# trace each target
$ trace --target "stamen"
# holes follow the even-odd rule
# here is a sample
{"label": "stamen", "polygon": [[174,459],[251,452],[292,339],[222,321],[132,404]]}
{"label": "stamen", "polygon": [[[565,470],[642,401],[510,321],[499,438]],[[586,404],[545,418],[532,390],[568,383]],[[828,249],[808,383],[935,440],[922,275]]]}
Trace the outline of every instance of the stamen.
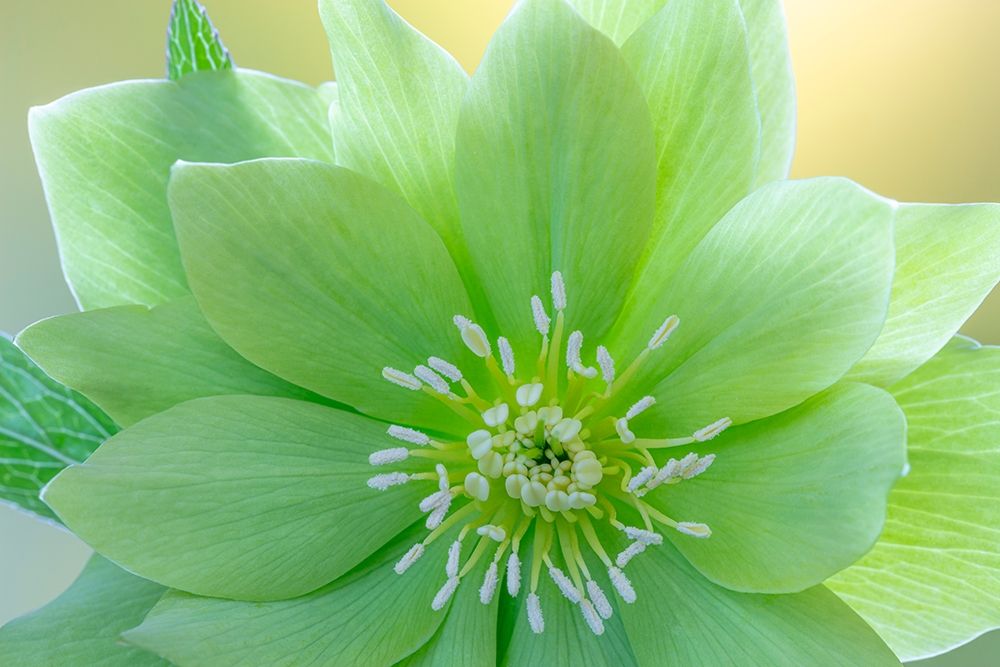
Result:
{"label": "stamen", "polygon": [[472,457],[477,460],[482,458],[491,451],[493,445],[491,433],[484,429],[479,429],[469,434],[466,439]]}
{"label": "stamen", "polygon": [[468,348],[477,356],[485,359],[491,355],[491,348],[489,340],[481,327],[467,318],[457,315],[454,319],[454,324],[458,327],[463,341]]}
{"label": "stamen", "polygon": [[683,479],[690,479],[699,475],[707,470],[714,461],[716,457],[715,454],[709,454],[699,459],[692,464],[684,468],[680,473]]}
{"label": "stamen", "polygon": [[692,437],[697,441],[702,442],[710,440],[716,437],[733,424],[731,418],[725,417],[695,432]]}
{"label": "stamen", "polygon": [[581,331],[577,330],[570,334],[567,341],[566,358],[566,363],[568,368],[573,369],[577,367],[582,366],[581,353],[583,341],[583,335]]}
{"label": "stamen", "polygon": [[656,331],[650,340],[647,346],[648,350],[654,350],[662,346],[669,338],[680,322],[679,318],[675,315],[670,315]]}
{"label": "stamen", "polygon": [[619,568],[623,568],[636,556],[645,551],[647,544],[641,541],[631,542],[628,547],[617,555],[615,562]]}
{"label": "stamen", "polygon": [[447,603],[459,585],[460,580],[456,577],[450,577],[434,597],[431,607],[435,611],[440,611]]}
{"label": "stamen", "polygon": [[612,566],[608,568],[608,574],[613,586],[621,597],[626,603],[631,604],[636,601],[636,595],[633,586],[625,574],[617,567]]}
{"label": "stamen", "polygon": [[430,438],[426,435],[416,430],[401,426],[393,425],[389,427],[387,432],[389,436],[395,439],[419,445],[426,445],[430,443]]}
{"label": "stamen", "polygon": [[517,388],[515,394],[518,405],[522,407],[530,407],[536,405],[541,398],[544,389],[544,385],[540,383],[524,384]]}
{"label": "stamen", "polygon": [[429,530],[434,530],[441,526],[450,508],[452,496],[449,494],[441,504],[434,508],[428,517],[425,523],[425,527]]}
{"label": "stamen", "polygon": [[568,600],[574,604],[578,604],[581,600],[580,594],[569,578],[557,567],[551,566],[547,569],[550,576],[560,591]]}
{"label": "stamen", "polygon": [[507,562],[505,575],[508,594],[512,597],[516,597],[519,593],[521,582],[521,562],[517,552],[512,552],[509,557]]}
{"label": "stamen", "polygon": [[490,564],[485,574],[483,582],[479,590],[480,602],[485,605],[490,604],[494,596],[498,582],[498,567],[495,561]]}
{"label": "stamen", "polygon": [[382,372],[383,378],[398,386],[411,390],[419,390],[423,385],[417,378],[410,374],[391,367],[383,367]]}
{"label": "stamen", "polygon": [[439,490],[443,492],[448,491],[449,487],[449,480],[447,471],[444,465],[440,463],[435,465],[435,471],[438,476]]}
{"label": "stamen", "polygon": [[603,380],[610,386],[615,378],[615,368],[614,361],[606,347],[602,345],[597,347],[597,362],[600,368]]}
{"label": "stamen", "polygon": [[394,570],[396,574],[401,575],[406,571],[424,554],[425,548],[424,544],[420,543],[416,543],[405,553],[395,565]]}
{"label": "stamen", "polygon": [[407,459],[409,455],[409,450],[404,447],[399,447],[380,450],[370,454],[368,459],[370,465],[379,466],[400,462]]}
{"label": "stamen", "polygon": [[474,499],[484,502],[489,498],[490,492],[490,485],[486,477],[476,472],[469,472],[465,478],[464,483],[465,492]]}
{"label": "stamen", "polygon": [[632,540],[648,545],[661,545],[663,541],[663,537],[659,534],[655,532],[630,526],[626,526],[624,529],[625,534]]}
{"label": "stamen", "polygon": [[606,620],[611,618],[613,612],[611,604],[603,591],[595,581],[589,580],[586,585],[588,594],[593,602],[595,608],[600,617]]}
{"label": "stamen", "polygon": [[499,543],[503,542],[506,537],[506,532],[503,527],[494,525],[487,524],[479,527],[477,530],[477,534],[484,537],[487,537]]}
{"label": "stamen", "polygon": [[551,320],[545,311],[543,303],[539,297],[536,295],[531,297],[531,305],[533,317],[536,329],[542,336],[547,336],[550,330]]}
{"label": "stamen", "polygon": [[628,422],[626,418],[622,418],[615,421],[615,426],[616,432],[620,440],[625,444],[630,444],[635,441],[636,437],[634,433],[629,428]]}
{"label": "stamen", "polygon": [[585,599],[580,602],[581,612],[587,624],[595,635],[600,636],[604,633],[604,624],[591,602]]}
{"label": "stamen", "polygon": [[553,306],[557,311],[565,310],[567,305],[565,284],[562,275],[560,271],[554,271],[551,277],[551,290]]}
{"label": "stamen", "polygon": [[414,371],[415,375],[434,390],[443,395],[448,395],[450,391],[448,383],[429,367],[422,365],[418,365]]}
{"label": "stamen", "polygon": [[657,402],[653,396],[645,396],[630,407],[625,416],[625,420],[632,420]]}
{"label": "stamen", "polygon": [[428,496],[421,501],[418,507],[423,514],[431,511],[443,504],[448,502],[451,495],[449,491],[445,490],[443,491],[439,490]]}
{"label": "stamen", "polygon": [[690,522],[678,522],[676,526],[677,532],[698,538],[707,538],[711,536],[711,530],[707,524]]}
{"label": "stamen", "polygon": [[446,569],[446,574],[449,579],[456,578],[458,574],[460,562],[461,550],[461,540],[456,540],[450,545],[447,558]]}
{"label": "stamen", "polygon": [[655,466],[646,466],[641,469],[640,472],[630,479],[627,487],[630,492],[635,492],[640,487],[646,484],[658,470]]}
{"label": "stamen", "polygon": [[448,379],[453,382],[460,382],[463,376],[459,369],[454,365],[438,357],[430,357],[427,364],[433,369]]}
{"label": "stamen", "polygon": [[367,481],[367,485],[374,490],[384,491],[390,487],[404,484],[412,479],[409,474],[398,472],[378,474]]}
{"label": "stamen", "polygon": [[483,412],[482,415],[484,422],[487,426],[496,427],[506,422],[509,416],[509,407],[506,403],[502,403]]}
{"label": "stamen", "polygon": [[541,608],[539,597],[533,592],[528,595],[526,605],[529,625],[533,633],[540,634],[544,631],[544,619]]}

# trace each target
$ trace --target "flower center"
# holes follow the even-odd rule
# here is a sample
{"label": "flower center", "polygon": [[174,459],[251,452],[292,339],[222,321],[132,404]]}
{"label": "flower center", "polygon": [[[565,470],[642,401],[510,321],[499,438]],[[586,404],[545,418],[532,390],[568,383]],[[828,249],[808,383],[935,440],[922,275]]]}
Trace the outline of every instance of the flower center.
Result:
{"label": "flower center", "polygon": [[[420,431],[393,424],[387,435],[406,444],[372,453],[369,460],[374,467],[396,463],[411,457],[426,460],[432,471],[413,473],[391,472],[372,476],[367,485],[381,491],[412,480],[436,481],[439,489],[420,502],[429,534],[402,557],[394,569],[400,575],[421,557],[428,545],[450,529],[462,526],[448,552],[445,582],[431,603],[434,610],[443,608],[468,573],[492,551],[492,557],[478,594],[485,605],[492,600],[503,574],[509,595],[517,597],[521,588],[523,563],[528,569],[527,613],[531,629],[539,634],[545,627],[537,590],[543,566],[560,592],[573,604],[578,605],[589,627],[600,636],[613,608],[588,567],[585,551],[601,561],[614,588],[625,604],[634,602],[637,595],[623,570],[634,557],[664,540],[658,530],[668,528],[699,539],[712,534],[705,524],[673,520],[641,499],[655,488],[682,482],[704,472],[716,457],[691,454],[659,464],[652,451],[711,440],[732,423],[725,417],[684,438],[637,439],[631,424],[656,403],[652,396],[640,396],[623,415],[610,414],[610,398],[622,396],[639,367],[667,341],[680,322],[675,315],[667,318],[635,360],[618,376],[610,352],[602,345],[595,349],[596,368],[583,363],[583,334],[576,330],[565,336],[566,289],[561,274],[552,274],[551,301],[555,314],[554,324],[539,296],[531,297],[532,316],[541,341],[539,354],[519,380],[512,346],[504,336],[497,339],[498,361],[489,338],[479,325],[460,315],[453,319],[464,344],[486,364],[492,386],[475,388],[457,367],[435,356],[408,372],[384,367],[383,378],[405,389],[424,392],[447,405],[470,424],[464,439],[439,441]],[[594,526],[603,521],[626,535],[629,547],[610,558]],[[534,527],[531,554],[521,555],[522,542]],[[627,525],[618,518],[625,511],[638,518],[640,527]],[[475,543],[463,560],[466,540]]]}

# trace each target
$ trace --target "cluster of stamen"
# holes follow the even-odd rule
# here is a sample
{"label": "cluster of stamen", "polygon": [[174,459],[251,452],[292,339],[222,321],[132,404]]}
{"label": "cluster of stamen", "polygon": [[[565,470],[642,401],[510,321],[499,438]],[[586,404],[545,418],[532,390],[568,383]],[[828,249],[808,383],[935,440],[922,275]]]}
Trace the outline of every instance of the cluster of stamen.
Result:
{"label": "cluster of stamen", "polygon": [[[683,438],[637,439],[631,424],[656,403],[652,396],[643,396],[619,417],[609,414],[610,398],[618,396],[650,354],[662,346],[679,324],[677,316],[669,316],[655,332],[644,350],[619,376],[607,347],[596,347],[596,367],[583,363],[583,334],[576,330],[566,336],[565,358],[561,353],[565,329],[566,289],[560,272],[552,275],[551,291],[554,323],[539,296],[531,297],[531,313],[542,344],[528,381],[518,382],[513,349],[506,337],[496,339],[499,364],[490,341],[482,327],[462,315],[453,319],[465,346],[486,363],[496,397],[487,401],[452,362],[432,356],[409,372],[386,367],[382,377],[404,389],[426,392],[467,420],[471,428],[463,439],[439,441],[420,431],[393,424],[387,434],[401,444],[373,453],[368,460],[374,466],[390,465],[414,457],[428,460],[434,471],[413,473],[389,472],[371,477],[368,486],[379,491],[417,479],[436,483],[438,488],[419,503],[430,532],[397,562],[394,570],[401,575],[422,556],[428,545],[450,529],[461,527],[448,552],[444,584],[430,604],[435,611],[444,608],[465,576],[492,550],[492,555],[479,589],[480,602],[490,604],[502,578],[511,597],[521,594],[523,567],[528,567],[526,609],[529,625],[536,634],[545,630],[538,588],[542,568],[565,598],[577,606],[590,629],[599,636],[614,609],[583,557],[585,547],[602,563],[610,583],[624,603],[633,603],[637,596],[623,568],[648,547],[661,545],[663,528],[704,539],[712,534],[706,524],[672,519],[641,499],[654,489],[691,479],[707,470],[716,456],[692,453],[658,464],[650,451],[711,440],[732,423],[725,417]],[[629,545],[613,558],[605,551],[594,522],[606,522],[625,535]],[[631,508],[641,518],[642,527],[628,526],[617,519],[620,506]],[[521,554],[522,543],[531,527],[534,531],[529,554]],[[475,543],[463,561],[466,541]]]}

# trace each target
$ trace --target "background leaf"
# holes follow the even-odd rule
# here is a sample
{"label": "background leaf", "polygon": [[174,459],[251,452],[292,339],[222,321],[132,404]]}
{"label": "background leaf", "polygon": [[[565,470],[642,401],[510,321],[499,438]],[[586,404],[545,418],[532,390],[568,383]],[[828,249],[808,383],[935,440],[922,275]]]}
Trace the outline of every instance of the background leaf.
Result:
{"label": "background leaf", "polygon": [[233,59],[223,44],[204,7],[195,0],[174,0],[168,27],[167,46],[167,74],[169,79],[175,80],[190,72],[209,70],[228,70],[234,67]]}

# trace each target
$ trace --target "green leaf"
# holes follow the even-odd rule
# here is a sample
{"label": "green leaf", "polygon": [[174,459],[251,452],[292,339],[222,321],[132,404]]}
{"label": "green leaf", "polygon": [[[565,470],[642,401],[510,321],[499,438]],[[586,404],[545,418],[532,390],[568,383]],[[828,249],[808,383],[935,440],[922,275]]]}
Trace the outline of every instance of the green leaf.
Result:
{"label": "green leaf", "polygon": [[884,321],[893,271],[892,208],[888,202],[844,179],[826,178],[773,183],[762,187],[737,205],[701,242],[669,283],[634,294],[608,348],[627,362],[646,347],[650,336],[671,312],[679,315],[680,325],[664,348],[654,351],[614,406],[623,413],[638,392],[653,394],[659,401],[635,424],[639,435],[664,423],[671,432],[654,431],[655,437],[685,435],[726,415],[739,424],[781,412],[834,383],[865,353],[877,336]]}
{"label": "green leaf", "polygon": [[231,70],[234,66],[233,61],[209,18],[205,9],[197,0],[174,0],[168,26],[167,43],[167,73],[169,79],[174,80],[192,72],[210,70]]}
{"label": "green leaf", "polygon": [[80,576],[65,593],[41,609],[11,622],[0,628],[0,663],[7,665],[50,667],[82,665],[108,667],[132,667],[165,666],[169,663],[143,650],[122,644],[119,639],[120,634],[140,622],[165,591],[163,587],[130,574],[95,554],[90,559]]}
{"label": "green leaf", "polygon": [[317,402],[328,402],[320,396],[287,382],[251,364],[221,340],[204,319],[193,297],[187,296],[149,309],[142,306],[128,306],[77,313],[48,319],[34,324],[18,336],[17,343],[52,377],[84,394],[103,408],[123,427],[188,400],[214,395],[245,394],[288,397]]}
{"label": "green leaf", "polygon": [[[389,666],[413,653],[429,640],[443,620],[447,610],[432,611],[431,601],[444,580],[443,565],[449,544],[458,530],[443,534],[404,575],[394,574],[393,565],[425,531],[422,522],[342,579],[318,591],[296,599],[265,603],[256,603],[198,597],[180,593],[168,593],[139,627],[125,633],[125,640],[164,656],[180,665],[196,667],[226,667],[252,664],[285,667],[311,664]],[[464,584],[454,595],[479,597],[474,586]]]}
{"label": "green leaf", "polygon": [[903,660],[913,660],[941,653],[1000,625],[1000,560],[997,512],[1000,504],[1000,347],[982,347],[969,339],[957,338],[923,366],[891,389],[908,419],[910,472],[891,493],[885,531],[873,550],[856,565],[835,576],[828,584],[876,629]]}
{"label": "green leaf", "polygon": [[39,493],[44,485],[66,466],[83,461],[107,438],[117,430],[113,422],[86,398],[52,380],[5,337],[0,333],[0,500],[8,501],[41,517],[55,519],[55,515],[39,498]]}
{"label": "green leaf", "polygon": [[[873,546],[883,527],[889,491],[905,466],[905,419],[889,393],[868,385],[842,383],[779,415],[729,430],[715,440],[691,449],[702,454],[714,453],[717,458],[705,473],[675,485],[662,487],[648,496],[650,503],[675,520],[707,523],[713,531],[709,539],[698,539],[670,530],[666,536],[707,578],[734,591],[776,593],[796,592],[817,584],[856,561]],[[673,453],[677,459],[687,453],[687,449]]]}
{"label": "green leaf", "polygon": [[662,8],[668,0],[568,0],[569,4],[575,8],[587,21],[610,37],[617,45],[621,45],[642,25]]}
{"label": "green leaf", "polygon": [[801,665],[856,666],[899,665],[898,661],[886,645],[862,619],[825,587],[817,586],[796,594],[772,595],[737,593],[710,583],[668,544],[648,549],[629,564],[628,574],[637,593],[636,604],[618,606],[639,665],[767,665],[777,667],[796,667]]}
{"label": "green leaf", "polygon": [[192,288],[207,319],[222,338],[247,359],[287,380],[386,420],[465,434],[467,424],[439,402],[421,392],[397,387],[381,377],[385,366],[409,371],[432,355],[440,356],[468,371],[485,366],[466,349],[452,322],[453,315],[472,313],[467,293],[440,238],[401,198],[372,181],[343,168],[302,160],[264,160],[231,166],[178,165],[170,186],[171,207]]}
{"label": "green leaf", "polygon": [[344,574],[416,519],[419,500],[430,491],[415,482],[391,493],[374,492],[365,482],[373,473],[367,455],[392,443],[385,434],[385,425],[358,415],[290,399],[244,396],[224,396],[193,400],[152,417],[118,434],[99,448],[84,465],[68,467],[47,486],[42,497],[77,535],[109,559],[153,581],[197,594],[254,600],[282,599],[308,593]]}
{"label": "green leaf", "polygon": [[850,377],[886,387],[910,373],[940,350],[981,303],[1000,279],[1000,204],[946,205],[905,204],[897,208],[895,224],[896,268],[888,316],[882,332],[873,346],[852,371]]}
{"label": "green leaf", "polygon": [[188,293],[167,204],[166,189],[171,165],[178,160],[233,162],[266,156],[299,156],[331,161],[332,152],[327,120],[327,106],[315,89],[257,72],[196,72],[177,81],[135,81],[119,83],[75,93],[47,106],[31,109],[29,130],[50,211],[58,235],[64,271],[79,303],[86,309],[133,304],[154,305]]}
{"label": "green leaf", "polygon": [[561,269],[570,290],[569,327],[585,330],[588,336],[599,336],[613,323],[634,270],[635,249],[645,243],[653,211],[655,179],[653,137],[647,106],[621,55],[610,40],[586,24],[563,2],[528,0],[520,4],[496,33],[474,78],[463,108],[458,129],[456,183],[464,230],[476,272],[501,330],[525,356],[537,354],[537,335],[530,316],[530,296],[547,292],[551,273]]}

